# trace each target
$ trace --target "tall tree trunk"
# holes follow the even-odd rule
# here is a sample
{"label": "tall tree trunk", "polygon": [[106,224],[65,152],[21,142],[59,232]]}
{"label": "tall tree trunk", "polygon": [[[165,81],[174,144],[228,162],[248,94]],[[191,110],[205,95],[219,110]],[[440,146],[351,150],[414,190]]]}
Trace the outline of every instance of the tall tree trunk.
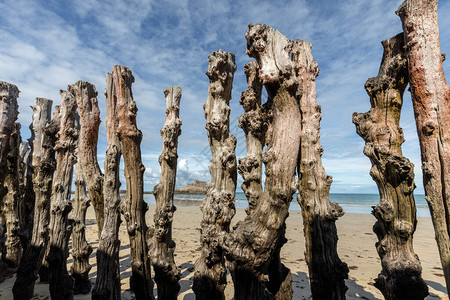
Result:
{"label": "tall tree trunk", "polygon": [[20,217],[23,206],[20,187],[21,183],[20,168],[20,157],[19,150],[21,142],[20,129],[21,127],[19,123],[15,123],[13,131],[11,132],[5,159],[7,172],[3,183],[7,193],[3,198],[2,209],[6,221],[5,246],[2,259],[10,268],[16,268],[18,265],[22,256],[23,251],[20,237],[21,229],[21,221]]}
{"label": "tall tree trunk", "polygon": [[442,64],[444,57],[441,53],[437,15],[438,0],[407,0],[399,8],[397,13],[402,20],[408,61],[411,91],[417,130],[420,143],[424,186],[426,198],[430,209],[448,292],[450,293],[450,88],[447,83]]}
{"label": "tall tree trunk", "polygon": [[200,207],[203,213],[203,219],[201,223],[201,240],[202,249],[200,258],[195,263],[195,269],[193,287],[197,299],[203,300],[217,300],[224,299],[224,290],[226,286],[226,274],[225,261],[222,242],[223,236],[228,233],[231,220],[235,213],[234,201],[236,188],[237,172],[235,152],[236,138],[229,131],[229,121],[230,110],[229,103],[231,96],[233,78],[236,70],[234,53],[225,52],[219,49],[208,56],[208,69],[206,73],[210,81],[207,101],[203,105],[206,119],[206,126],[212,157],[209,169],[211,174],[211,178],[205,199]]}
{"label": "tall tree trunk", "polygon": [[255,208],[244,220],[237,223],[234,230],[226,238],[224,247],[227,254],[227,259],[231,261],[234,268],[235,299],[292,299],[292,281],[289,269],[283,266],[279,260],[279,251],[284,243],[285,221],[288,216],[288,209],[294,193],[297,188],[297,180],[295,174],[299,150],[301,126],[299,102],[301,95],[301,91],[294,73],[294,65],[290,58],[289,48],[292,42],[279,32],[268,26],[258,24],[250,26],[246,34],[247,44],[247,54],[257,60],[259,67],[259,78],[267,89],[268,99],[265,108],[267,115],[268,128],[265,141],[267,148],[262,158],[266,166],[266,178],[264,191]]}
{"label": "tall tree trunk", "polygon": [[56,140],[56,136],[59,126],[59,111],[55,110],[55,118],[50,123],[51,114],[52,100],[41,98],[36,98],[36,102],[33,108],[33,119],[31,127],[32,135],[30,142],[32,148],[33,188],[35,196],[34,218],[31,241],[24,253],[20,264],[18,268],[16,281],[13,288],[13,292],[15,299],[32,299],[34,292],[34,283],[38,277],[37,273],[42,263],[48,242],[49,236],[50,202],[52,187],[52,180],[55,167],[55,154],[54,147]]}
{"label": "tall tree trunk", "polygon": [[76,162],[76,157],[74,153],[77,143],[79,131],[79,124],[77,124],[77,108],[75,98],[70,92],[61,90],[62,102],[60,109],[60,119],[59,130],[57,134],[58,139],[55,146],[56,156],[56,167],[53,180],[53,185],[51,203],[50,236],[49,251],[47,258],[51,274],[50,283],[50,294],[52,299],[57,300],[62,300],[73,299],[73,285],[74,281],[67,271],[68,244],[72,230],[73,220],[69,218],[69,214],[72,208],[71,199],[71,188],[73,173],[73,167]]}
{"label": "tall tree trunk", "polygon": [[100,169],[97,158],[97,146],[100,121],[100,111],[98,106],[97,93],[94,85],[88,82],[83,81],[79,81],[68,87],[69,91],[75,96],[80,115],[81,125],[78,147],[79,147],[78,163],[80,164],[88,191],[90,199],[93,205],[95,213],[98,229],[98,236],[100,237],[104,223],[103,175]]}
{"label": "tall tree trunk", "polygon": [[154,219],[155,227],[150,229],[149,254],[155,273],[155,281],[157,285],[158,299],[176,300],[180,287],[179,281],[181,276],[181,272],[177,267],[174,260],[174,252],[176,244],[172,239],[172,229],[173,215],[176,209],[173,203],[173,198],[176,180],[178,136],[181,134],[181,126],[182,122],[179,118],[179,107],[182,91],[180,87],[176,86],[172,86],[164,90],[166,101],[166,114],[164,127],[160,130],[163,138],[163,149],[159,160],[161,167],[161,178],[159,184],[154,187],[154,193],[156,204]]}
{"label": "tall tree trunk", "polygon": [[371,108],[369,112],[360,114],[354,113],[353,118],[358,133],[366,142],[364,153],[370,160],[372,164],[371,175],[377,184],[380,196],[380,201],[374,208],[372,212],[377,219],[373,230],[378,235],[377,250],[382,262],[382,270],[375,281],[375,285],[383,294],[386,299],[396,300],[401,299],[424,299],[428,294],[428,289],[421,276],[422,269],[418,257],[413,250],[413,235],[417,225],[416,212],[413,191],[415,187],[414,180],[414,165],[406,158],[402,156],[401,145],[404,141],[403,131],[399,124],[404,91],[408,83],[407,61],[404,49],[404,38],[402,33],[393,38],[383,41],[384,53],[379,72],[377,76],[367,80],[365,88],[370,98]]}
{"label": "tall tree trunk", "polygon": [[105,223],[101,234],[97,251],[97,278],[92,293],[92,300],[120,300],[121,295],[119,253],[120,247],[119,233],[120,219],[120,209],[121,199],[119,189],[121,184],[119,179],[121,148],[117,130],[118,123],[117,116],[117,93],[111,72],[106,74],[106,89],[105,93],[106,103],[106,122],[107,148],[105,157],[104,168],[105,172],[103,190],[105,202],[104,209],[104,217]]}
{"label": "tall tree trunk", "polygon": [[319,73],[318,65],[312,56],[310,43],[303,40],[296,40],[293,45],[293,57],[297,77],[302,87],[303,93],[300,103],[301,117],[301,139],[298,171],[299,175],[299,188],[298,201],[301,207],[304,229],[306,250],[305,257],[308,265],[312,296],[316,300],[345,299],[346,286],[344,281],[348,276],[348,266],[340,260],[337,251],[337,243],[338,239],[335,221],[345,213],[337,203],[329,202],[329,194],[332,178],[326,174],[321,159],[323,149],[320,144],[320,133],[321,107],[317,104],[315,80]]}
{"label": "tall tree trunk", "polygon": [[131,289],[135,294],[137,300],[146,299],[153,299],[153,283],[151,277],[150,260],[148,256],[148,247],[146,238],[147,228],[145,220],[145,214],[148,208],[143,199],[143,175],[145,168],[142,163],[140,145],[142,138],[142,133],[137,127],[136,121],[137,107],[132,95],[131,86],[134,80],[131,70],[123,66],[114,66],[112,72],[117,101],[118,132],[124,160],[127,189],[126,199],[122,202],[124,217],[127,223],[127,228],[130,239],[131,256],[132,274],[130,280],[130,285]]}
{"label": "tall tree trunk", "polygon": [[89,263],[89,257],[93,250],[87,241],[85,232],[86,212],[90,204],[90,200],[86,191],[86,185],[82,168],[78,161],[75,170],[75,196],[73,200],[73,208],[69,217],[74,221],[72,236],[72,251],[73,263],[71,267],[71,274],[74,279],[74,294],[88,294],[91,290],[91,283],[89,279],[89,271],[91,270],[91,266]]}

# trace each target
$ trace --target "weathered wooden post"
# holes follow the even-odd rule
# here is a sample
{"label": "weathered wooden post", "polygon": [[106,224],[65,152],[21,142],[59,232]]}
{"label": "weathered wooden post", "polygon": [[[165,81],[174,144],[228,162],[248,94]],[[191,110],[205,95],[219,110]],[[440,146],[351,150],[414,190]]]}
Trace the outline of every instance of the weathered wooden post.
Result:
{"label": "weathered wooden post", "polygon": [[[71,267],[71,274],[74,279],[74,294],[88,294],[91,290],[91,283],[89,279],[89,271],[91,270],[91,266],[89,263],[89,257],[93,250],[87,241],[85,232],[86,212],[90,204],[90,200],[87,194],[85,181],[81,164],[78,161],[75,167],[75,196],[72,202],[73,209],[68,217],[73,220],[72,243],[72,251],[73,263]],[[79,147],[77,155],[80,155],[79,151]]]}
{"label": "weathered wooden post", "polygon": [[201,223],[201,240],[202,249],[200,258],[196,261],[193,288],[197,299],[219,300],[224,299],[224,290],[226,286],[226,275],[225,260],[222,242],[224,235],[228,233],[231,220],[235,213],[234,200],[236,187],[237,173],[235,152],[236,138],[229,132],[230,114],[229,102],[231,98],[232,84],[236,67],[234,54],[220,50],[208,55],[208,69],[206,73],[210,81],[208,97],[203,107],[205,112],[206,126],[212,157],[209,169],[211,174],[211,178],[205,199],[200,207],[203,213],[203,219]]}
{"label": "weathered wooden post", "polygon": [[338,238],[335,221],[345,213],[337,203],[329,202],[329,194],[332,178],[325,173],[321,158],[323,151],[320,141],[320,132],[321,108],[317,103],[315,80],[319,73],[318,65],[312,56],[310,43],[303,40],[295,40],[292,47],[292,57],[295,64],[295,71],[297,78],[301,85],[303,93],[300,101],[301,121],[301,140],[298,166],[299,180],[299,186],[298,201],[301,207],[303,219],[306,249],[305,254],[306,261],[308,265],[310,282],[313,299],[329,300],[345,299],[346,286],[344,281],[348,276],[348,266],[340,260],[337,251],[337,244]]}
{"label": "weathered wooden post", "polygon": [[90,200],[94,208],[98,230],[98,236],[100,236],[104,223],[104,208],[103,185],[103,175],[100,169],[97,158],[97,151],[98,135],[100,122],[100,111],[98,106],[97,93],[95,86],[89,82],[79,81],[68,87],[69,92],[75,96],[80,116],[80,133],[78,147],[78,154],[77,159],[83,173],[84,180],[87,187]]}
{"label": "weathered wooden post", "polygon": [[140,145],[142,138],[142,132],[138,130],[136,120],[137,110],[136,103],[133,98],[131,88],[134,78],[130,69],[123,66],[114,66],[112,74],[117,101],[118,132],[124,160],[127,189],[126,198],[122,204],[124,217],[127,223],[127,228],[130,239],[131,256],[132,274],[130,280],[130,286],[138,300],[145,299],[153,299],[153,283],[151,277],[150,260],[148,256],[148,247],[146,238],[147,228],[145,218],[145,214],[148,208],[143,199],[143,175],[145,168],[142,163]]}
{"label": "weathered wooden post", "polygon": [[407,0],[399,8],[397,12],[402,21],[404,33],[412,98],[417,130],[420,143],[425,197],[429,205],[447,288],[450,295],[450,88],[447,83],[442,64],[445,56],[441,54],[437,14],[438,0]]}
{"label": "weathered wooden post", "polygon": [[17,278],[13,288],[14,297],[18,299],[31,299],[33,296],[34,284],[38,277],[37,274],[41,266],[47,246],[49,237],[50,205],[50,201],[52,189],[52,180],[55,167],[55,154],[54,147],[59,126],[59,111],[57,108],[54,119],[50,122],[52,104],[52,100],[41,98],[37,98],[33,109],[33,120],[30,128],[32,132],[32,137],[30,141],[32,149],[33,185],[35,196],[34,218],[31,242],[25,251],[17,271]]}
{"label": "weathered wooden post", "polygon": [[49,252],[47,259],[51,275],[50,278],[50,294],[52,299],[59,300],[73,299],[73,278],[68,274],[67,269],[68,244],[72,230],[73,220],[69,219],[69,214],[72,208],[71,201],[71,188],[73,172],[73,167],[76,162],[76,158],[74,153],[77,143],[79,131],[79,124],[77,124],[77,109],[75,97],[70,92],[61,90],[62,102],[60,108],[60,117],[59,130],[57,134],[57,141],[55,146],[56,156],[56,167],[54,175],[51,202],[51,207]]}
{"label": "weathered wooden post", "polygon": [[289,269],[284,267],[279,260],[279,250],[284,243],[285,222],[292,197],[297,188],[297,180],[295,175],[299,151],[301,127],[301,120],[299,103],[301,95],[301,89],[294,73],[294,65],[290,57],[290,46],[292,42],[279,32],[265,25],[249,25],[249,29],[246,34],[247,44],[247,54],[257,60],[259,67],[258,78],[263,82],[268,94],[268,100],[264,107],[268,125],[265,140],[267,148],[261,159],[266,165],[266,178],[264,191],[249,215],[242,221],[238,222],[234,229],[225,239],[225,248],[227,259],[231,261],[230,265],[235,287],[235,299],[292,299],[291,277]]}
{"label": "weathered wooden post", "polygon": [[121,147],[117,131],[118,124],[117,115],[117,94],[120,90],[116,91],[112,73],[107,73],[106,78],[106,88],[105,92],[106,104],[106,123],[107,145],[104,166],[104,177],[103,192],[105,201],[104,206],[105,209],[104,216],[105,223],[101,234],[97,251],[97,267],[98,265],[97,278],[92,293],[92,300],[120,300],[121,294],[119,252],[120,248],[119,231],[119,227],[121,222],[120,215],[120,208],[121,200],[119,188],[121,184],[119,179]]}
{"label": "weathered wooden post", "polygon": [[157,285],[158,299],[171,299],[176,300],[180,288],[179,281],[182,274],[175,263],[174,258],[175,243],[172,239],[172,229],[173,215],[176,209],[173,203],[173,198],[176,180],[178,136],[181,134],[181,126],[182,122],[179,118],[179,105],[182,91],[180,87],[176,86],[172,86],[164,90],[166,101],[166,114],[164,127],[160,130],[163,138],[163,151],[159,158],[161,169],[161,178],[159,183],[154,188],[154,192],[156,203],[154,219],[154,227],[150,229],[149,250],[149,254],[155,273],[155,281]]}
{"label": "weathered wooden post", "polygon": [[370,97],[371,109],[366,113],[354,113],[353,118],[358,133],[366,142],[364,153],[370,159],[372,166],[370,173],[377,184],[380,196],[380,201],[374,208],[372,212],[377,219],[374,229],[379,241],[375,244],[382,263],[382,270],[375,282],[375,286],[380,289],[386,299],[424,299],[428,294],[428,289],[421,276],[422,269],[418,257],[413,250],[413,235],[417,225],[416,212],[413,191],[415,187],[414,180],[414,165],[406,158],[402,156],[401,145],[404,141],[403,131],[399,124],[404,91],[408,83],[408,72],[403,33],[383,42],[384,53],[379,72],[377,76],[367,80],[365,88]]}

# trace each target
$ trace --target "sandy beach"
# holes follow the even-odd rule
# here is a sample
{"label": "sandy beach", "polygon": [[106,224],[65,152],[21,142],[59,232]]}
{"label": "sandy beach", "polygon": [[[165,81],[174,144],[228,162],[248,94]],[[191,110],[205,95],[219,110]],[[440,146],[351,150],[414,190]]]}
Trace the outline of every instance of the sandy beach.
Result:
{"label": "sandy beach", "polygon": [[[347,293],[347,299],[383,299],[382,295],[373,285],[373,280],[382,268],[374,246],[377,239],[371,228],[376,220],[373,216],[365,214],[347,214],[337,222],[339,238],[338,249],[341,259],[347,263],[350,269],[349,278],[346,282],[349,289]],[[199,228],[202,215],[198,205],[184,206],[178,203],[174,218],[173,231],[174,239],[177,245],[175,259],[182,272],[181,289],[178,299],[196,299],[191,289],[194,264],[200,253],[199,236]],[[417,230],[414,236],[414,247],[423,267],[423,277],[429,287],[430,295],[426,299],[448,299],[437,247],[434,238],[434,232],[430,218],[419,218]],[[287,230],[286,234],[288,241],[282,250],[282,260],[287,267],[291,269],[293,280],[294,299],[311,299],[307,273],[307,266],[304,260],[304,244],[302,220],[300,211],[290,211],[290,215],[287,221]],[[131,272],[130,263],[129,242],[123,222],[120,229],[121,249],[120,255],[122,287],[122,299],[133,299],[132,293],[128,291]],[[90,262],[92,269],[90,275],[93,284],[95,281],[97,268],[95,255],[98,244],[97,231],[93,210],[91,206],[88,211],[86,232],[88,239],[94,250]],[[16,277],[13,277],[0,284],[0,299],[13,299],[11,290]],[[34,299],[50,299],[47,284],[36,283]],[[228,276],[228,285],[226,291],[226,299],[233,299],[232,277]],[[237,209],[233,224],[245,217],[244,209]],[[147,216],[147,224],[152,224],[154,205],[151,205]],[[90,295],[75,295],[75,299],[90,299]],[[69,255],[68,269],[72,260]]]}

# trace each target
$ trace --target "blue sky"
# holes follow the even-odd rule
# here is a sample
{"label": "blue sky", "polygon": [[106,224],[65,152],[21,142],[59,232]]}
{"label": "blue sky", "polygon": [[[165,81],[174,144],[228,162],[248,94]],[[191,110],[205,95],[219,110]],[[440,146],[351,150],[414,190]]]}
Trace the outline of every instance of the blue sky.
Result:
{"label": "blue sky", "polygon": [[[116,0],[109,1],[93,0],[60,1],[56,0],[39,1],[3,0],[0,4],[2,15],[0,19],[0,80],[16,84],[21,91],[19,100],[23,139],[29,137],[28,125],[31,121],[32,109],[35,97],[47,97],[60,104],[59,90],[81,79],[96,84],[103,121],[105,117],[104,89],[106,72],[111,72],[112,66],[118,64],[130,67],[136,79],[133,90],[138,109],[138,126],[143,132],[142,153],[146,170],[145,175],[146,191],[159,181],[160,168],[157,160],[162,148],[162,139],[159,133],[164,121],[165,106],[163,89],[171,85],[181,85],[183,92],[180,107],[180,116],[183,122],[179,145],[178,185],[183,185],[195,179],[208,181],[209,148],[204,127],[205,123],[202,105],[206,100],[209,81],[206,75],[207,57],[212,51],[221,49],[235,53],[237,66],[231,104],[231,130],[238,138],[237,157],[245,156],[245,142],[243,133],[237,126],[237,119],[243,111],[239,104],[240,93],[247,88],[243,68],[250,59],[245,53],[246,44],[245,33],[249,23],[265,23],[278,29],[290,39],[305,39],[313,44],[313,57],[319,62],[320,75],[317,79],[318,104],[322,104],[321,143],[324,148],[323,163],[328,174],[333,176],[332,193],[377,193],[376,185],[369,176],[370,162],[362,153],[364,142],[356,133],[351,118],[353,112],[366,112],[370,106],[368,97],[363,87],[366,79],[377,75],[382,53],[381,40],[389,38],[402,31],[400,20],[394,13],[402,1],[395,0],[289,1],[222,1],[200,0],[196,1]],[[410,98],[407,91],[401,122],[405,135],[404,153],[416,166],[417,193],[423,193],[420,166],[420,154]],[[450,51],[450,1],[440,1],[439,18],[442,53]],[[101,125],[99,144],[99,160],[102,168],[106,143],[104,121]],[[450,63],[444,62],[444,70],[450,75]]]}

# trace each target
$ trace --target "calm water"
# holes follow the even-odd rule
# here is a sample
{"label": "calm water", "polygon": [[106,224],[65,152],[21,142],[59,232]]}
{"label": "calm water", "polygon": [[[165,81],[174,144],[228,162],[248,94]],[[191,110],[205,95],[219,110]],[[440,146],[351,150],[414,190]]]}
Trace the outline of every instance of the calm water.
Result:
{"label": "calm water", "polygon": [[[348,213],[370,214],[372,209],[371,207],[375,205],[379,202],[379,194],[330,194],[330,201],[339,203],[344,210]],[[182,200],[177,203],[177,206],[190,205],[198,205],[198,202],[204,200],[204,195],[183,195],[179,194],[174,196],[175,200]],[[415,198],[417,210],[417,215],[423,217],[428,217],[430,216],[427,204],[423,195],[415,195]],[[246,208],[248,204],[245,196],[243,192],[237,192],[235,197],[236,203],[236,207],[241,208]],[[154,205],[155,201],[153,194],[144,194],[144,201]],[[297,195],[294,195],[293,202],[291,203],[290,210],[301,210],[296,200]]]}

